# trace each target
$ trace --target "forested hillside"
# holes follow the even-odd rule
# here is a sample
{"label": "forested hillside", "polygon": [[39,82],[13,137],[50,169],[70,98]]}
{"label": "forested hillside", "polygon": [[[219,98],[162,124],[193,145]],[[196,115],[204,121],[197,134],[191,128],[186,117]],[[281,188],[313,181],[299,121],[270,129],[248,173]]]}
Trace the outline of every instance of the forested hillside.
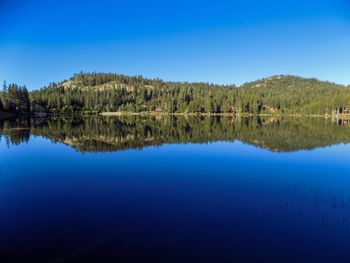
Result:
{"label": "forested hillside", "polygon": [[228,112],[235,102],[238,91],[234,86],[223,86],[205,83],[166,82],[156,79],[146,79],[142,77],[132,77],[114,74],[79,74],[67,81],[57,84],[52,84],[48,87],[42,89],[31,94],[32,100],[51,111],[62,111],[66,112],[77,111],[96,111],[100,112],[105,111],[118,111],[141,112],[145,111],[172,112]]}
{"label": "forested hillside", "polygon": [[[251,111],[256,112],[265,111],[294,113],[329,114],[336,110],[340,112],[348,110],[350,103],[350,88],[328,82],[323,82],[316,79],[307,79],[291,76],[276,76],[273,77],[245,84],[240,88],[239,96],[242,103],[241,108],[245,107],[245,111]],[[251,103],[247,102],[247,98],[250,98]]]}
{"label": "forested hillside", "polygon": [[[262,113],[315,114],[350,114],[350,87],[340,85],[315,79],[308,79],[292,76],[276,76],[244,84],[239,87],[232,85],[220,85],[205,83],[167,82],[157,79],[149,79],[138,76],[129,76],[107,73],[81,73],[75,75],[71,78],[60,83],[52,83],[48,86],[30,93],[30,99],[33,111],[45,111],[51,113],[94,112],[153,112],[176,113],[221,113],[238,114],[243,113],[258,114]],[[8,92],[2,92],[2,105],[8,101]]]}

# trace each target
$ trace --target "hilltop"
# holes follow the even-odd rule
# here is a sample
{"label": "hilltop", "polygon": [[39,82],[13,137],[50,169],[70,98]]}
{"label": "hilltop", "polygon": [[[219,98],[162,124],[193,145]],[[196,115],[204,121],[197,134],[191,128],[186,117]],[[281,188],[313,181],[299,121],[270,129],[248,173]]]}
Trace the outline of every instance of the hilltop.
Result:
{"label": "hilltop", "polygon": [[349,114],[350,96],[350,87],[311,78],[303,78],[295,76],[285,75],[274,76],[244,84],[238,87],[234,85],[220,85],[208,83],[172,82],[155,79],[148,79],[141,76],[131,76],[109,73],[81,73],[59,83],[52,83],[48,86],[30,93],[29,96],[33,112],[38,110],[56,114],[79,112],[91,113],[112,112],[139,112],[213,114],[317,114],[321,115],[328,114]]}
{"label": "hilltop", "polygon": [[343,111],[350,106],[350,88],[345,86],[325,81],[321,81],[314,78],[304,78],[293,76],[285,76],[275,76],[268,78],[244,84],[240,88],[240,96],[244,99],[250,97],[253,105],[259,104],[262,105],[262,110],[265,110],[273,112],[278,112],[320,114],[330,114],[334,111]]}

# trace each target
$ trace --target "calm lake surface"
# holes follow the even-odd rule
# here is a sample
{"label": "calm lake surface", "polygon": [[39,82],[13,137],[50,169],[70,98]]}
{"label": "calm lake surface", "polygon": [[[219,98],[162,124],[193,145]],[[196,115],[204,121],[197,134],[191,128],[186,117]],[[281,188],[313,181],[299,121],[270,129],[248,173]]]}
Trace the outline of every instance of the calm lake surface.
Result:
{"label": "calm lake surface", "polygon": [[213,262],[350,262],[350,124],[339,121],[314,118],[276,118],[150,117],[133,116],[129,117],[45,118],[1,120],[0,125],[0,262]]}

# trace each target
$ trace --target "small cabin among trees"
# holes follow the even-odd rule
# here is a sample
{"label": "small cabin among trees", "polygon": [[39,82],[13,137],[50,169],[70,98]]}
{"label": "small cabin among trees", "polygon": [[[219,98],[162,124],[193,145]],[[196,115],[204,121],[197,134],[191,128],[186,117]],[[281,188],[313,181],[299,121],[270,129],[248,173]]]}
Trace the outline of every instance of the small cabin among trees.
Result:
{"label": "small cabin among trees", "polygon": [[340,106],[342,107],[338,107],[333,110],[332,114],[337,116],[340,115],[349,115],[350,113],[350,107],[348,106]]}
{"label": "small cabin among trees", "polygon": [[229,106],[227,112],[229,113],[236,114],[237,112],[236,108],[232,106]]}
{"label": "small cabin among trees", "polygon": [[274,114],[278,112],[278,109],[274,107],[267,105],[262,105],[262,109],[261,107],[262,110],[267,112],[270,113]]}

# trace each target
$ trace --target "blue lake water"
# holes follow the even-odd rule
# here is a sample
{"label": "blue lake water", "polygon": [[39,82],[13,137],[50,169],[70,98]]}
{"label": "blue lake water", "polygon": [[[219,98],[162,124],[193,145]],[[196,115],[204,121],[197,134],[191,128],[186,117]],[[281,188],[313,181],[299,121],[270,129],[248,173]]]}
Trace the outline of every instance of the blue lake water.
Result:
{"label": "blue lake water", "polygon": [[[99,120],[32,120],[3,124],[0,146],[0,262],[350,262],[350,139],[350,127],[329,122],[312,120],[309,126],[291,137],[292,127],[301,127],[299,121],[268,121],[250,120],[247,126],[240,121],[219,120],[208,126],[209,120],[176,122],[169,125],[168,120],[139,120],[108,121],[110,126],[107,131],[99,130],[107,125]],[[68,128],[61,123],[70,123]]]}

